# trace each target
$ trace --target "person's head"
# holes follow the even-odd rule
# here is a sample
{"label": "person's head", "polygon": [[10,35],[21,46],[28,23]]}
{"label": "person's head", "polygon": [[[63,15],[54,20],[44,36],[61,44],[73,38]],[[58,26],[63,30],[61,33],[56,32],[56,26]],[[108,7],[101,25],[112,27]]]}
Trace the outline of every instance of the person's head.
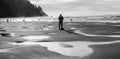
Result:
{"label": "person's head", "polygon": [[59,15],[62,16],[62,14]]}

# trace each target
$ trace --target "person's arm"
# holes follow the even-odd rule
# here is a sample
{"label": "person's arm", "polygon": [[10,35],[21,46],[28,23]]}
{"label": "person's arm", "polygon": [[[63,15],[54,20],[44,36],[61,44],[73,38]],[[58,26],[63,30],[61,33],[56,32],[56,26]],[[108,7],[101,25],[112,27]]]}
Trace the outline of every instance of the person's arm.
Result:
{"label": "person's arm", "polygon": [[58,17],[58,20],[60,20],[60,17]]}
{"label": "person's arm", "polygon": [[64,21],[64,17],[62,17],[63,19]]}

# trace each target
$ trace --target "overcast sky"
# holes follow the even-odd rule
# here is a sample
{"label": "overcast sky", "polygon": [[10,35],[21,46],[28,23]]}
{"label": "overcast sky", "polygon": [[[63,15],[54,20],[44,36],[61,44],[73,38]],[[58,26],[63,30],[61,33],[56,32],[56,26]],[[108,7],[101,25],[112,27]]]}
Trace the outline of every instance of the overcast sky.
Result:
{"label": "overcast sky", "polygon": [[65,16],[77,16],[92,15],[109,15],[116,14],[120,14],[120,0],[30,0],[31,2],[32,3],[38,5],[40,5],[46,13],[50,16],[56,16],[60,14],[63,14]]}

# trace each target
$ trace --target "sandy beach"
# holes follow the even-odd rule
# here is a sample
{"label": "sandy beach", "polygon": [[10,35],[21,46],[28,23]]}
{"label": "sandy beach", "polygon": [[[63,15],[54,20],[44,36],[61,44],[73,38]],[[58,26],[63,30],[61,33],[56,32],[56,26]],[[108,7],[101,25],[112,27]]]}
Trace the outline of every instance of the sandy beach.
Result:
{"label": "sandy beach", "polygon": [[97,22],[64,22],[64,26],[65,30],[61,31],[62,30],[58,30],[58,22],[35,22],[37,21],[31,22],[28,21],[24,22],[1,22],[0,25],[0,58],[3,59],[119,59],[120,57],[119,47],[120,45],[120,33],[119,26],[116,26],[120,24],[119,23]]}

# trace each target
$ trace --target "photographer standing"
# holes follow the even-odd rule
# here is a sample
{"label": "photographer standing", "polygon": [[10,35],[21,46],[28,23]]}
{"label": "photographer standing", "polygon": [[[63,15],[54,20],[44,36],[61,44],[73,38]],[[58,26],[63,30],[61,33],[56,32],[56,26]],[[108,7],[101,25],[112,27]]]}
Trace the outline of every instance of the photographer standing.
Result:
{"label": "photographer standing", "polygon": [[64,18],[61,13],[59,17],[58,16],[59,22],[59,30],[64,30],[63,26],[63,22]]}

